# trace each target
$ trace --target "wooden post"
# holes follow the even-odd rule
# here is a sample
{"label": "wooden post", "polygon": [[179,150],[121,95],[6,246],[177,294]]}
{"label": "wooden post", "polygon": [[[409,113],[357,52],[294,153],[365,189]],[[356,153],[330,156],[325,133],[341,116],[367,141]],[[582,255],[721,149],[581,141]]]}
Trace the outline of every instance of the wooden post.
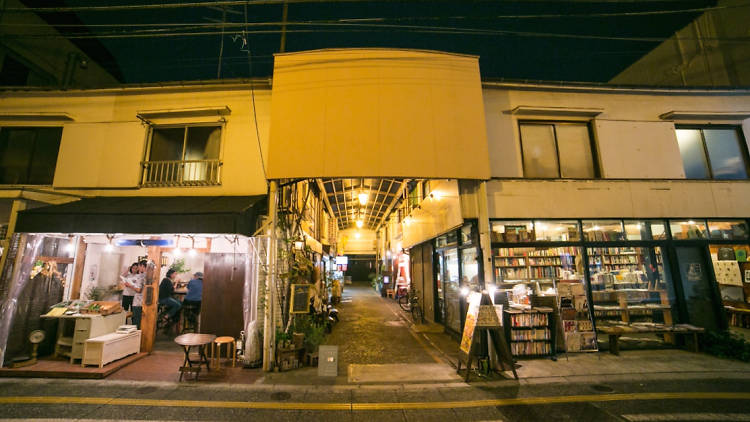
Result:
{"label": "wooden post", "polygon": [[87,244],[84,240],[84,236],[78,236],[78,245],[76,249],[76,253],[72,284],[71,283],[70,298],[72,300],[80,299],[80,291],[82,283],[87,248]]}
{"label": "wooden post", "polygon": [[143,300],[141,324],[142,335],[141,340],[141,350],[149,353],[152,351],[156,333],[156,329],[158,302],[158,292],[160,277],[161,248],[153,246],[148,248],[148,257],[149,261],[143,293]]}

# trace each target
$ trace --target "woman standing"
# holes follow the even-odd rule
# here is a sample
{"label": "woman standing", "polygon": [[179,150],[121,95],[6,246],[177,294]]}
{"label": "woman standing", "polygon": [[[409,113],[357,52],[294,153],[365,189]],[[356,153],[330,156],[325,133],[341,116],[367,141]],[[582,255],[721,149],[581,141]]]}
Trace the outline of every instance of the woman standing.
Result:
{"label": "woman standing", "polygon": [[122,304],[123,310],[127,311],[131,310],[135,293],[135,292],[129,285],[138,274],[138,263],[134,263],[122,274],[121,278],[123,281],[123,289]]}

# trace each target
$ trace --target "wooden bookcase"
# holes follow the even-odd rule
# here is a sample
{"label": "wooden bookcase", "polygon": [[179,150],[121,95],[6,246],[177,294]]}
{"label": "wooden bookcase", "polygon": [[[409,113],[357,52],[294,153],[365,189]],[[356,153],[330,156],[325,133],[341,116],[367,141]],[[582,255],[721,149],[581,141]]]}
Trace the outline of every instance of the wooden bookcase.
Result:
{"label": "wooden bookcase", "polygon": [[526,310],[512,309],[504,309],[504,322],[505,332],[511,352],[514,357],[526,358],[541,357],[549,357],[554,355],[555,334],[554,325],[554,313],[552,308],[543,308],[539,307]]}

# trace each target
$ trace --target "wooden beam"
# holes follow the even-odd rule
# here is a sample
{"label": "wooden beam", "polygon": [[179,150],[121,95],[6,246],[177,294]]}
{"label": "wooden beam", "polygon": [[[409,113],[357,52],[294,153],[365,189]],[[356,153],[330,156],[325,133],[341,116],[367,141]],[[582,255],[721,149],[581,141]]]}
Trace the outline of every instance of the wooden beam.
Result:
{"label": "wooden beam", "polygon": [[75,300],[80,298],[80,291],[84,274],[84,267],[87,248],[87,244],[84,240],[84,236],[78,236],[78,244],[76,250],[75,264],[73,274],[73,278],[70,293],[70,299]]}
{"label": "wooden beam", "polygon": [[141,341],[141,351],[150,353],[152,351],[156,333],[156,329],[158,302],[158,292],[160,280],[160,276],[161,248],[157,246],[150,246],[147,250],[149,264],[146,276],[146,281],[144,285],[141,325],[142,334]]}

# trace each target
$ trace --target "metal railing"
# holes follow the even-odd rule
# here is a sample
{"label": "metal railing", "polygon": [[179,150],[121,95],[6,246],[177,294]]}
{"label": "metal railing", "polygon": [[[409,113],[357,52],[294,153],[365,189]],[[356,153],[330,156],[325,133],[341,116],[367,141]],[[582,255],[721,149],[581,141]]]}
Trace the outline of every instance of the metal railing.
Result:
{"label": "metal railing", "polygon": [[173,161],[147,161],[142,163],[143,167],[142,186],[153,187],[186,186],[208,186],[221,184],[221,172],[222,162],[219,160],[177,160]]}

